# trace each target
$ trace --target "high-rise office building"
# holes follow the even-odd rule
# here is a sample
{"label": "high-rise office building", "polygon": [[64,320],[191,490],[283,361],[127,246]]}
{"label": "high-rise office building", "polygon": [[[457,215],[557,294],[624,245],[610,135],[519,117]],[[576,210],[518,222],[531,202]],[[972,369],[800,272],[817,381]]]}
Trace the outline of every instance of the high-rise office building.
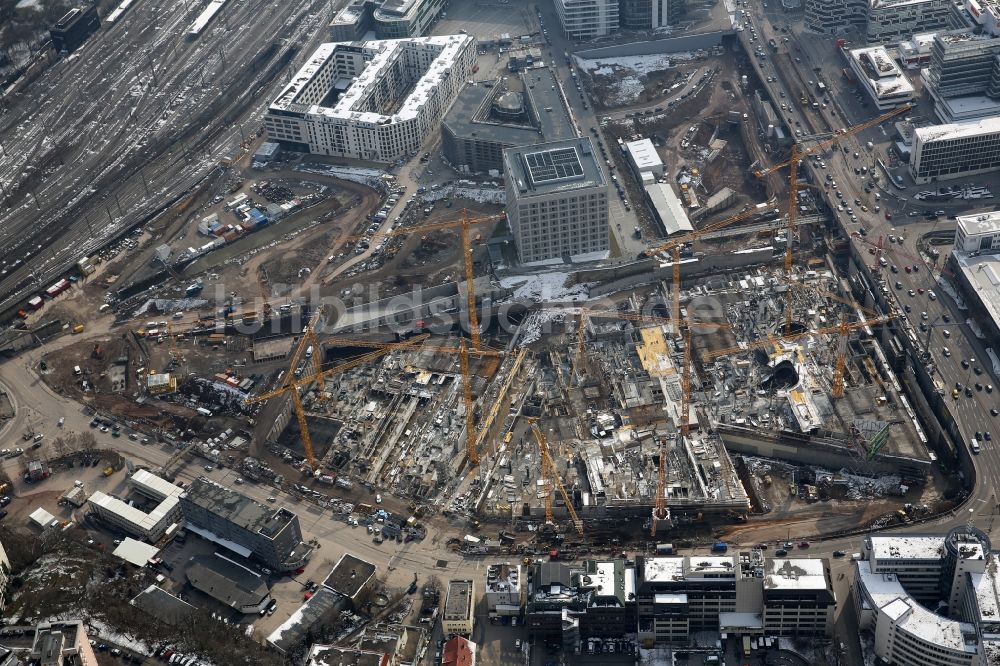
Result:
{"label": "high-rise office building", "polygon": [[512,148],[504,150],[507,215],[521,262],[526,263],[549,259],[607,251],[609,247],[608,226],[608,184],[590,138],[573,139]]}
{"label": "high-rise office building", "polygon": [[619,27],[619,0],[553,0],[565,35],[569,38],[582,40],[609,35],[617,31]]}
{"label": "high-rise office building", "polygon": [[619,0],[619,25],[622,30],[647,30],[677,25],[684,16],[687,8],[687,0]]}

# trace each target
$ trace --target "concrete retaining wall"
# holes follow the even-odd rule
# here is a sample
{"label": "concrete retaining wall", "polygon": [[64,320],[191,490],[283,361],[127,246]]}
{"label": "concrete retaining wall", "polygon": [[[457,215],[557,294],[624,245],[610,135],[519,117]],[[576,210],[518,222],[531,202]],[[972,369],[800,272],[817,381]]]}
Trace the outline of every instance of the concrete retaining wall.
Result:
{"label": "concrete retaining wall", "polygon": [[720,45],[725,33],[719,31],[714,32],[655,40],[626,43],[595,48],[576,52],[575,55],[587,59],[592,59],[604,57],[616,57],[659,54],[707,49]]}

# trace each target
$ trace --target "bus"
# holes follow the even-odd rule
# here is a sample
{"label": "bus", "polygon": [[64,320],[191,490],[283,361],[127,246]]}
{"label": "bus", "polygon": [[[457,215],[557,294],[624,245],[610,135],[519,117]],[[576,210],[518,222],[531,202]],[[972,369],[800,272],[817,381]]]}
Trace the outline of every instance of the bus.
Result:
{"label": "bus", "polygon": [[751,656],[751,640],[749,636],[742,636],[743,657],[747,657]]}

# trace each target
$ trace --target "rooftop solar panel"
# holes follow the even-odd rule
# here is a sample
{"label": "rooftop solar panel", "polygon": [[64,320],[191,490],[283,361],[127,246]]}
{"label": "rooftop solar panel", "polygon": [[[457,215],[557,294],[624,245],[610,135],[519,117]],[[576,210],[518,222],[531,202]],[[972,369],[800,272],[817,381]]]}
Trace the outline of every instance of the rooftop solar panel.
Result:
{"label": "rooftop solar panel", "polygon": [[543,183],[552,181],[582,177],[584,173],[577,150],[571,146],[570,148],[562,148],[525,154],[524,158],[531,180],[536,183]]}

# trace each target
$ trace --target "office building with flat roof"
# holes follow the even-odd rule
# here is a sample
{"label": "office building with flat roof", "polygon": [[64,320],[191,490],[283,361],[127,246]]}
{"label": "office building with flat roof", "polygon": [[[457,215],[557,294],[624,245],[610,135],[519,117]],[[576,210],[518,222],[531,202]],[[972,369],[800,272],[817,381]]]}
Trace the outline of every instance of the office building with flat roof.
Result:
{"label": "office building with flat roof", "polygon": [[564,34],[568,39],[585,40],[612,34],[619,29],[619,0],[553,0]]}
{"label": "office building with flat roof", "polygon": [[524,605],[525,597],[526,583],[521,566],[506,563],[491,564],[487,569],[487,577],[484,594],[489,612],[499,615],[520,615]]}
{"label": "office building with flat roof", "polygon": [[922,71],[922,78],[926,89],[934,101],[934,114],[945,124],[1000,114],[1000,38],[980,31],[963,29],[936,33],[931,44],[929,66]]}
{"label": "office building with flat roof", "polygon": [[362,43],[329,43],[321,45],[306,61],[270,105],[265,115],[265,126],[269,139],[292,151],[381,162],[394,162],[416,152],[429,132],[437,127],[476,65],[475,39],[465,35],[369,41]]}
{"label": "office building with flat roof", "polygon": [[875,656],[885,663],[914,664],[933,666],[978,666],[995,663],[993,657],[998,655],[996,610],[1000,609],[1000,589],[997,578],[998,561],[987,535],[976,528],[967,525],[955,528],[946,535],[871,536],[867,538],[862,559],[855,563],[855,608],[861,629],[873,633]]}
{"label": "office building with flat roof", "polygon": [[590,139],[583,138],[511,148],[504,151],[507,215],[520,260],[524,263],[603,252],[609,249],[608,222],[607,181]]}
{"label": "office building with flat roof", "polygon": [[849,54],[849,63],[858,81],[878,110],[883,111],[911,102],[915,95],[915,90],[905,74],[896,64],[893,58],[883,46],[876,46],[851,50]]}
{"label": "office building with flat roof", "polygon": [[913,146],[909,167],[911,175],[916,183],[928,183],[940,180],[971,176],[1000,169],[1000,117],[990,117],[974,121],[918,128],[914,132]]}
{"label": "office building with flat roof", "polygon": [[519,74],[520,91],[504,86],[502,80],[467,84],[459,94],[442,122],[442,150],[449,163],[458,170],[474,173],[503,172],[503,151],[508,148],[574,138],[575,134],[572,121],[559,89],[554,71],[548,68],[533,68]]}
{"label": "office building with flat roof", "polygon": [[180,505],[189,530],[232,551],[243,557],[254,557],[273,570],[283,572],[303,567],[312,553],[312,548],[303,542],[298,517],[287,509],[266,506],[201,476],[191,483],[180,497]]}
{"label": "office building with flat roof", "polygon": [[336,14],[329,27],[331,41],[357,41],[363,39],[367,33],[373,32],[378,39],[394,39],[425,36],[445,5],[446,0],[353,0]]}
{"label": "office building with flat roof", "polygon": [[468,636],[472,634],[474,626],[475,589],[474,580],[450,580],[448,586],[448,591],[444,609],[441,617],[443,630],[445,635],[455,634]]}
{"label": "office building with flat roof", "polygon": [[127,502],[100,491],[93,492],[87,500],[91,510],[103,521],[118,528],[139,539],[154,543],[163,536],[171,525],[182,521],[182,514],[179,499],[183,489],[145,470],[139,469],[129,479],[130,488],[157,504],[151,511],[144,511]]}

